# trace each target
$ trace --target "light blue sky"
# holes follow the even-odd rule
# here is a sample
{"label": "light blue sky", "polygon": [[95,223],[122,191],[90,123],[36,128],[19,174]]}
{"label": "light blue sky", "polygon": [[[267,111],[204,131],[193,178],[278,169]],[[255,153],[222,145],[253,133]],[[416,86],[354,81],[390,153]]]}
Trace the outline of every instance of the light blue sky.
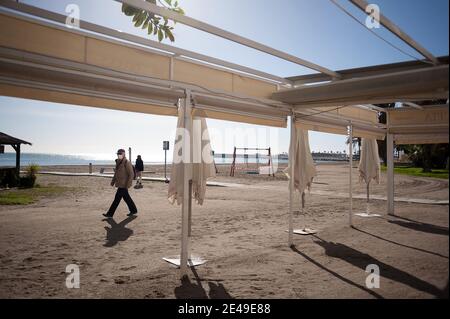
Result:
{"label": "light blue sky", "polygon": [[[328,0],[287,0],[283,1],[253,0],[179,0],[187,15],[319,64],[334,70],[410,60],[408,56],[402,54],[371,34],[364,28],[346,15]],[[27,152],[35,152],[69,154],[96,154],[101,158],[112,156],[117,147],[130,147],[150,160],[162,160],[162,140],[172,140],[176,119],[172,118],[63,105],[42,102],[0,97],[0,131],[31,141],[34,145],[23,149]],[[371,2],[379,5],[383,13],[396,23],[416,40],[437,56],[448,55],[449,21],[448,14],[449,0],[378,0]],[[205,33],[177,24],[175,32],[176,46],[247,66],[281,76],[288,76],[311,73],[306,69]],[[82,19],[143,36],[147,34],[133,27],[129,18],[121,13],[120,4],[111,0],[21,0],[26,3],[64,14],[66,4],[75,3],[79,5]],[[258,133],[258,146],[265,146],[269,144],[280,152],[288,150],[288,129],[265,131],[260,127],[220,121],[208,120],[209,128],[223,135],[234,129],[254,129]],[[341,151],[345,149],[345,137],[311,132],[310,137],[312,150],[326,150]],[[381,27],[376,32],[414,56],[420,57],[415,52]],[[216,152],[232,152],[232,146],[219,139],[211,141]],[[364,14],[345,1],[339,1],[361,20],[365,20]]]}

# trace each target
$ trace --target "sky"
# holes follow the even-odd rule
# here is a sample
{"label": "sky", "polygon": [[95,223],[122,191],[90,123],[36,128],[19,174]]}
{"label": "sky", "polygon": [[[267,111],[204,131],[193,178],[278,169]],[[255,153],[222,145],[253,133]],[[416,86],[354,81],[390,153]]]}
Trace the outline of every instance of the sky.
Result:
{"label": "sky", "polygon": [[[341,11],[329,0],[179,0],[180,5],[189,16],[286,52],[334,70],[405,61],[413,59],[391,47]],[[0,96],[0,131],[30,141],[33,145],[23,147],[23,152],[81,155],[99,159],[109,159],[118,148],[132,147],[134,154],[141,153],[146,161],[159,161],[163,159],[162,140],[173,141],[176,123],[176,118],[140,114],[12,98]],[[449,0],[377,0],[369,2],[379,5],[381,12],[436,56],[448,55],[449,42]],[[177,23],[175,31],[175,46],[204,54],[284,77],[312,73],[313,71]],[[232,153],[234,145],[241,147],[272,147],[275,153],[289,151],[289,129],[272,129],[251,125],[222,121],[208,120],[208,125],[212,133],[212,147],[218,153]],[[67,5],[74,3],[80,7],[81,19],[148,38],[146,33],[134,27],[129,18],[121,13],[121,4],[111,0],[20,0],[25,3],[63,14]],[[310,142],[312,151],[342,151],[346,148],[344,136],[310,132]],[[414,57],[421,58],[418,54],[382,27],[374,31]],[[341,0],[341,4],[355,15],[363,23],[366,16],[347,1]],[[250,138],[242,138],[248,133]]]}

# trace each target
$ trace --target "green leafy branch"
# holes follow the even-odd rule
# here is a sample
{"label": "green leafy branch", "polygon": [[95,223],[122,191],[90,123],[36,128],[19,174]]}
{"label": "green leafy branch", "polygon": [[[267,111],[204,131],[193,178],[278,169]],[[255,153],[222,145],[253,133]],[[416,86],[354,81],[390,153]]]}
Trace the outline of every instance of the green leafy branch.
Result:
{"label": "green leafy branch", "polygon": [[[153,14],[126,4],[122,4],[122,11],[126,16],[133,17],[132,21],[135,27],[140,27],[148,32],[148,35],[158,36],[159,43],[165,39],[169,39],[171,42],[175,42],[175,38],[173,32],[176,21],[170,21],[168,18]],[[165,8],[171,11],[184,15],[184,11],[179,5],[178,0],[145,0],[148,2],[156,5],[158,1],[158,3]],[[173,26],[169,23],[172,22]]]}

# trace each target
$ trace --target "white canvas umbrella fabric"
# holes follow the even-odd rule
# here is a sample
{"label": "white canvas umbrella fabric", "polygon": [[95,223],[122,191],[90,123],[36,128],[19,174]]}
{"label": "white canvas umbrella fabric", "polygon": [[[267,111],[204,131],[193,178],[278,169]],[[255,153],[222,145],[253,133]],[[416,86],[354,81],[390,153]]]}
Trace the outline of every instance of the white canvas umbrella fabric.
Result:
{"label": "white canvas umbrella fabric", "polygon": [[[190,181],[188,194],[188,216],[186,221],[184,218],[184,213],[182,213],[182,229],[187,226],[187,237],[184,237],[182,231],[182,251],[180,256],[163,258],[167,262],[181,267],[183,276],[185,274],[186,268],[182,265],[183,251],[186,251],[187,257],[187,264],[191,266],[197,266],[207,262],[203,258],[191,256],[189,245],[191,235],[192,215],[191,211],[193,198],[199,205],[203,205],[205,199],[207,178],[215,176],[216,172],[210,144],[210,139],[205,118],[192,118],[191,135],[184,130],[186,126],[184,112],[185,108],[179,108],[177,128],[177,135],[174,148],[173,159],[168,194],[168,198],[171,203],[181,205],[186,203],[183,198],[185,181],[184,169],[188,169],[188,173],[187,177]],[[187,208],[183,205],[182,212]],[[184,165],[191,163],[193,165]],[[189,171],[192,167],[192,173]]]}
{"label": "white canvas umbrella fabric", "polygon": [[[192,133],[192,159],[193,163],[192,168],[192,192],[194,200],[200,205],[203,205],[205,199],[207,179],[211,177],[215,177],[216,173],[212,153],[209,134],[205,118],[193,118]],[[182,141],[181,130],[185,127],[184,122],[184,112],[180,107],[177,128],[177,137],[175,143],[173,158],[174,162],[171,169],[168,198],[173,205],[176,202],[179,206],[183,201],[183,163],[179,161],[175,162],[175,158],[181,158],[183,145]]]}
{"label": "white canvas umbrella fabric", "polygon": [[356,215],[363,217],[377,217],[381,215],[370,214],[369,203],[369,187],[372,180],[379,184],[380,180],[380,173],[381,169],[378,151],[378,145],[376,139],[369,139],[363,138],[362,141],[360,159],[359,168],[359,172],[360,182],[364,181],[366,183],[367,199],[366,213],[358,214]]}
{"label": "white canvas umbrella fabric", "polygon": [[[309,190],[312,184],[314,178],[317,174],[316,168],[310,151],[308,131],[302,129],[296,128],[296,132],[294,140],[290,142],[294,144],[294,154],[288,156],[294,156],[294,189],[298,190],[301,195],[308,189]],[[290,179],[290,163],[289,166],[284,172]]]}
{"label": "white canvas umbrella fabric", "polygon": [[194,161],[193,168],[193,174],[192,178],[193,184],[192,189],[193,193],[193,197],[197,204],[202,205],[205,199],[207,179],[216,176],[216,171],[211,147],[209,134],[206,121],[204,118],[194,118],[193,129],[193,157]]}
{"label": "white canvas umbrella fabric", "polygon": [[[292,191],[298,190],[301,196],[302,202],[302,208],[304,208],[304,199],[305,191],[311,187],[313,180],[317,173],[311,153],[309,143],[308,131],[295,127],[295,133],[291,140],[292,145],[291,145],[290,149],[293,153],[288,155],[291,159],[289,166],[284,172],[291,180],[291,163],[293,163],[294,169],[294,175],[293,177],[294,181],[293,185],[294,187]],[[290,239],[291,237],[291,231],[296,234],[305,235],[310,235],[316,233],[316,231],[305,227],[300,230],[294,230],[292,224],[292,213],[291,211],[290,222]]]}
{"label": "white canvas umbrella fabric", "polygon": [[363,138],[362,140],[360,161],[359,166],[359,171],[360,181],[364,181],[366,184],[370,184],[371,181],[374,180],[378,183],[380,182],[380,163],[378,151],[378,145],[376,139],[369,139]]}

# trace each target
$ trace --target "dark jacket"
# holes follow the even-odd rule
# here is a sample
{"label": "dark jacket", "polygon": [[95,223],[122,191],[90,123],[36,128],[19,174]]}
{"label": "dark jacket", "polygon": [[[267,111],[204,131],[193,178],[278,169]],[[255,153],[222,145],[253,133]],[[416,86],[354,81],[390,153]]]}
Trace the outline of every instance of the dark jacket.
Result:
{"label": "dark jacket", "polygon": [[131,163],[128,159],[125,158],[121,161],[118,160],[120,159],[116,159],[116,167],[114,176],[110,184],[118,188],[127,188],[127,189],[131,187],[133,181],[134,175],[133,167]]}
{"label": "dark jacket", "polygon": [[142,160],[143,159],[136,159],[136,162],[135,167],[136,171],[143,172],[144,170],[144,164]]}

